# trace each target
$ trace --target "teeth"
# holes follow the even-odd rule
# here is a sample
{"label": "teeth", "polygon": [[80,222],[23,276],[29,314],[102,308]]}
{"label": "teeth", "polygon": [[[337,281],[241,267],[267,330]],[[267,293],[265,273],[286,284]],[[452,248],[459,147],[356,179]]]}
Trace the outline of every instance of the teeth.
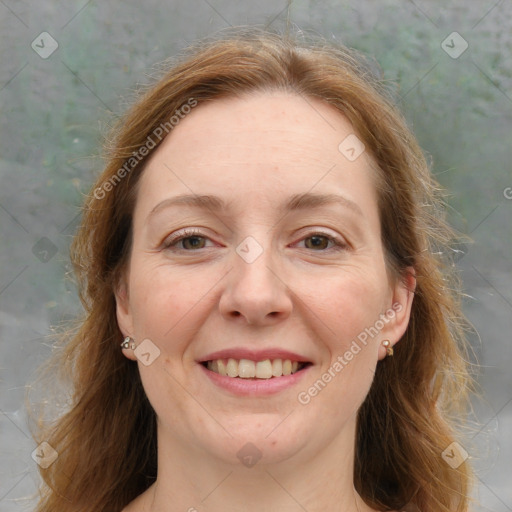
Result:
{"label": "teeth", "polygon": [[271,361],[268,359],[266,360],[257,362],[256,365],[256,371],[255,375],[257,378],[264,379],[268,379],[272,377],[272,365]]}
{"label": "teeth", "polygon": [[[231,358],[228,361],[226,368],[227,374],[230,377],[235,377],[239,376],[238,369],[238,362]],[[212,370],[213,372],[213,367]]]}
{"label": "teeth", "polygon": [[254,378],[256,375],[256,371],[255,364],[253,361],[245,359],[240,359],[238,366],[238,373],[239,377],[244,378]]}
{"label": "teeth", "polygon": [[277,359],[273,361],[272,366],[272,374],[274,377],[278,377],[282,375],[283,375],[282,368],[282,361],[281,359]]}
{"label": "teeth", "polygon": [[[227,370],[226,365],[222,359],[218,360],[217,359],[218,372],[220,375],[227,376]],[[213,363],[215,363],[215,361],[210,361],[208,364],[210,365],[211,362],[212,366],[212,367],[209,366],[207,367],[213,371],[215,371],[214,368]]]}
{"label": "teeth", "polygon": [[269,379],[273,377],[280,377],[284,375],[289,375],[294,373],[301,369],[303,365],[296,361],[278,359],[272,360],[268,359],[256,362],[251,360],[245,359],[237,360],[230,358],[228,359],[219,359],[207,362],[207,368],[212,371],[221,375],[236,378],[236,377],[248,379],[254,378],[263,379]]}

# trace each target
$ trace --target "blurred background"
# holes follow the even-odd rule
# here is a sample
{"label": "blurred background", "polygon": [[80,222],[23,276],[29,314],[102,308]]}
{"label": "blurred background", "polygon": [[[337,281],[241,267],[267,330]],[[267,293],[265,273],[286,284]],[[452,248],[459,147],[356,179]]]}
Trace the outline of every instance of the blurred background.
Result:
{"label": "blurred background", "polygon": [[512,128],[512,2],[505,0],[445,1],[441,0],[259,1],[209,0],[100,2],[96,0],[39,1],[0,0],[0,488],[0,512],[32,510],[30,498],[38,483],[35,446],[28,432],[24,402],[26,384],[33,379],[36,368],[51,354],[50,328],[75,317],[81,311],[74,286],[68,278],[68,246],[80,219],[80,204],[102,166],[102,139],[111,123],[125,110],[138,86],[151,83],[156,65],[196,40],[229,26],[256,25],[283,31],[288,24],[355,48],[374,58],[431,162],[433,171],[447,191],[451,224],[474,241],[460,245],[454,256],[464,284],[464,310],[475,331],[468,334],[480,366],[477,377],[483,393],[476,399],[465,449],[477,470],[476,511],[512,512],[512,227]]}

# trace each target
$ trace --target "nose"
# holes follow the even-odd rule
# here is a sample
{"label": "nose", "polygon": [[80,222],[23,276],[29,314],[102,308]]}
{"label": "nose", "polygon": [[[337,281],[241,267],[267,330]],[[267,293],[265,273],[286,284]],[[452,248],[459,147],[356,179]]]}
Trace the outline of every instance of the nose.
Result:
{"label": "nose", "polygon": [[269,250],[265,250],[255,261],[249,262],[235,253],[233,269],[228,273],[226,282],[219,303],[219,308],[222,315],[231,321],[235,320],[244,323],[263,326],[275,324],[289,317],[292,309],[291,291],[280,275],[277,265],[273,261]]}

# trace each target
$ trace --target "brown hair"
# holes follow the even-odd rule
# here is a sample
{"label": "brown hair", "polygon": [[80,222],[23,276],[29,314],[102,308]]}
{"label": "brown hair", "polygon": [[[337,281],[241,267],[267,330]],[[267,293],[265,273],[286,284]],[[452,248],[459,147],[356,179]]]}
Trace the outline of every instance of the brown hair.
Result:
{"label": "brown hair", "polygon": [[[60,454],[55,462],[41,473],[44,481],[37,511],[119,511],[155,481],[157,460],[155,414],[144,393],[137,367],[122,355],[119,345],[123,337],[117,324],[114,289],[127,262],[131,245],[131,224],[137,185],[146,161],[160,143],[154,132],[192,99],[200,103],[253,91],[282,90],[324,101],[346,116],[374,159],[382,186],[378,188],[382,238],[389,270],[398,278],[411,266],[415,268],[417,283],[409,325],[393,357],[379,362],[371,389],[359,411],[354,474],[355,487],[367,504],[379,510],[400,509],[410,503],[423,512],[467,511],[470,470],[466,461],[455,470],[443,460],[441,453],[453,442],[458,427],[454,420],[462,417],[470,380],[465,359],[465,344],[458,288],[451,263],[440,255],[449,253],[454,234],[443,219],[439,187],[432,177],[422,152],[381,81],[372,74],[361,56],[352,51],[322,42],[306,42],[258,30],[240,30],[189,49],[122,119],[115,133],[107,165],[86,202],[81,227],[72,244],[71,255],[86,316],[54,358],[52,365],[71,386],[68,409],[55,421],[37,427],[36,442],[46,441]],[[148,145],[149,136],[155,145],[142,158],[140,149]]]}

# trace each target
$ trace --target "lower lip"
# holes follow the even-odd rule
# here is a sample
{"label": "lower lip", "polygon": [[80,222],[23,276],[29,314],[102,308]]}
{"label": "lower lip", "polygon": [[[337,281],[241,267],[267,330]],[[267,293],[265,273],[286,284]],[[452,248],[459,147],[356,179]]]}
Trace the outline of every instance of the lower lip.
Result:
{"label": "lower lip", "polygon": [[209,370],[201,364],[199,364],[200,368],[215,385],[236,395],[243,396],[262,396],[274,394],[292,387],[298,383],[312,366],[310,365],[299,371],[290,375],[278,377],[273,377],[269,379],[251,379],[235,378],[224,376]]}

